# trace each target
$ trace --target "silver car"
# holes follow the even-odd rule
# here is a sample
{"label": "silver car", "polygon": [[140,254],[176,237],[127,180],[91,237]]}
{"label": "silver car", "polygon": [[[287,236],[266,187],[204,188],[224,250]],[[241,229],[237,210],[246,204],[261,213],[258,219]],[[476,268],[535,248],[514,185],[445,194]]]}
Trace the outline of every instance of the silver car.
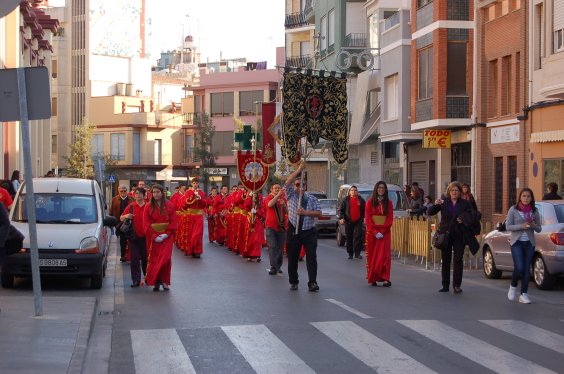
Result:
{"label": "silver car", "polygon": [[336,231],[337,219],[336,211],[337,199],[318,199],[319,203],[321,207],[322,214],[323,215],[316,220],[316,226],[318,233],[335,234]]}
{"label": "silver car", "polygon": [[[559,200],[537,202],[536,206],[540,213],[542,229],[541,233],[535,233],[536,246],[532,267],[532,273],[534,281],[538,288],[543,290],[552,288],[558,276],[564,275],[564,200]],[[513,263],[509,241],[509,232],[505,230],[505,222],[499,224],[497,229],[487,234],[483,239],[481,243],[484,264],[483,268],[485,276],[490,279],[500,278],[503,271],[513,271]]]}

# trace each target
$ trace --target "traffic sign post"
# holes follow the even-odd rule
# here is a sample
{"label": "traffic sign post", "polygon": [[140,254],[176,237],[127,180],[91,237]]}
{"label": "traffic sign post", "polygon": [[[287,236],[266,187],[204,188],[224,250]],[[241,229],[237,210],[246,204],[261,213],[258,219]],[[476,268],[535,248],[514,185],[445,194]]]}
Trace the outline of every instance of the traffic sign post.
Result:
{"label": "traffic sign post", "polygon": [[114,175],[109,175],[108,177],[108,181],[110,184],[114,184],[116,181],[116,179]]}

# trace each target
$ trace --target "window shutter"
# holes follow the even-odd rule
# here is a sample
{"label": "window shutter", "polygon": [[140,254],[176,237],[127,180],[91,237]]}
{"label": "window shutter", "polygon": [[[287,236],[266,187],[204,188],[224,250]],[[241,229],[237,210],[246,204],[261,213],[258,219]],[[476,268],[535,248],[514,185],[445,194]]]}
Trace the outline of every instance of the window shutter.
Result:
{"label": "window shutter", "polygon": [[553,7],[553,31],[557,31],[563,29],[564,29],[564,1],[554,1]]}

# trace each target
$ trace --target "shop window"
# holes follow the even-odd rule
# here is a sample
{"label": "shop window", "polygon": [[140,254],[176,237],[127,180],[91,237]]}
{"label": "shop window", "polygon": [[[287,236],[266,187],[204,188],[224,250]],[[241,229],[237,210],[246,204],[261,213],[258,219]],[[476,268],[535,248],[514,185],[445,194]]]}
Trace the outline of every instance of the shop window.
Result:
{"label": "shop window", "polygon": [[503,157],[496,157],[494,161],[494,213],[500,214],[503,213]]}
{"label": "shop window", "polygon": [[516,203],[517,185],[517,160],[516,156],[509,156],[508,159],[508,180],[507,178],[508,186],[508,206],[514,205]]}
{"label": "shop window", "polygon": [[[552,182],[557,183],[559,188],[559,195],[564,197],[564,158],[559,159],[543,160],[544,178],[544,186]],[[536,197],[537,200],[540,200],[540,197]]]}

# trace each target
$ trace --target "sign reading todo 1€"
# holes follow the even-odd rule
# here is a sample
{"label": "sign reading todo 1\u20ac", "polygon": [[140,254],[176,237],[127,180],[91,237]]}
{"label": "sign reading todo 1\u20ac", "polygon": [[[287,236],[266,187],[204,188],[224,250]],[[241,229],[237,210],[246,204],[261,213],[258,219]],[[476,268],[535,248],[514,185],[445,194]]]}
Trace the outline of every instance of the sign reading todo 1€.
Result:
{"label": "sign reading todo 1\u20ac", "polygon": [[451,130],[424,130],[423,144],[423,148],[451,148]]}

